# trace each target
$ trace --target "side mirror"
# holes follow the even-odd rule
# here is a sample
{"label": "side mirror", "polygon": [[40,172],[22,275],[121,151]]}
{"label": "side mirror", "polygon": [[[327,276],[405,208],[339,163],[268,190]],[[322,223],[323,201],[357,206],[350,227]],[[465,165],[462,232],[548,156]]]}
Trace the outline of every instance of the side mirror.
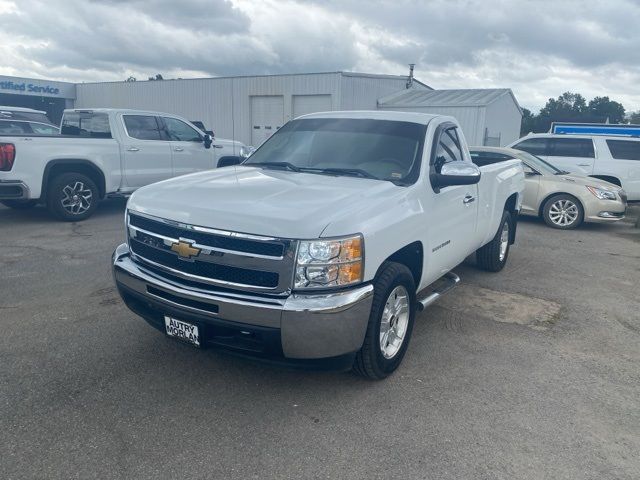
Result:
{"label": "side mirror", "polygon": [[227,156],[219,159],[217,166],[217,168],[221,168],[227,166],[238,165],[242,162],[243,158],[236,156]]}
{"label": "side mirror", "polygon": [[439,173],[434,173],[432,176],[432,183],[435,188],[440,188],[457,185],[468,185],[477,184],[481,177],[481,171],[475,164],[466,162],[453,162],[449,163],[445,163],[441,168]]}
{"label": "side mirror", "polygon": [[207,149],[211,148],[212,142],[213,144],[213,139],[211,135],[210,134],[206,134],[203,138],[203,143],[205,148]]}

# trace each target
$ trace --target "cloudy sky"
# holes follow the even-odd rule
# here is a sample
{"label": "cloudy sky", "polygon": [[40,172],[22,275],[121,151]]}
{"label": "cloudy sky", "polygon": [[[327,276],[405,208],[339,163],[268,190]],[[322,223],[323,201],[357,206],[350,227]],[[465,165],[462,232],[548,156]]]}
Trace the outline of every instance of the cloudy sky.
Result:
{"label": "cloudy sky", "polygon": [[582,93],[588,98],[603,94],[622,102],[628,110],[640,110],[640,0],[383,0],[92,0],[0,0],[0,74],[74,81],[122,80],[132,75],[140,80],[159,72],[167,78],[347,70],[371,73],[407,74],[407,63],[416,63],[416,77],[434,88],[467,88],[512,87],[521,105],[537,111],[548,99],[568,90]]}

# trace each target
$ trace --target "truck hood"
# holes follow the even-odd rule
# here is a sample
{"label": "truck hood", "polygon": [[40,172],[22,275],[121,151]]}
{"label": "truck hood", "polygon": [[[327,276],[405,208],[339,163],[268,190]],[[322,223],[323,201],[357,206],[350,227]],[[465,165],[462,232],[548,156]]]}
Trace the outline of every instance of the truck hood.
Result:
{"label": "truck hood", "polygon": [[128,204],[128,209],[163,218],[190,224],[225,230],[259,235],[290,238],[318,238],[334,218],[342,218],[351,211],[354,215],[353,229],[343,234],[359,233],[360,213],[368,206],[392,195],[394,191],[405,190],[390,182],[355,177],[333,176],[240,166],[231,166],[209,171],[178,177],[141,188],[132,195]]}

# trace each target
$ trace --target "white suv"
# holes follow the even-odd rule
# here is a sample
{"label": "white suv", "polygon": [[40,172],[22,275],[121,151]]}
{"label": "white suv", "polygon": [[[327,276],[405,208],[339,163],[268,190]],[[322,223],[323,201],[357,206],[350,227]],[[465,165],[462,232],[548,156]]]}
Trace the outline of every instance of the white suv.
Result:
{"label": "white suv", "polygon": [[640,200],[640,138],[634,137],[595,135],[573,135],[544,133],[546,134],[531,134],[516,141],[509,147],[525,151],[542,158],[560,169],[601,179],[620,186],[626,191],[629,200]]}

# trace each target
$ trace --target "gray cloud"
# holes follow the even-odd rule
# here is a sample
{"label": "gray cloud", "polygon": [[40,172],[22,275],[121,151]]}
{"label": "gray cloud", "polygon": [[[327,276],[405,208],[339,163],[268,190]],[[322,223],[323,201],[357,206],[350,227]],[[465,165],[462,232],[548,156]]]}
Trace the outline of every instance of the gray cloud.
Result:
{"label": "gray cloud", "polygon": [[538,108],[549,98],[570,89],[590,96],[606,94],[623,102],[629,110],[640,109],[640,2],[636,0],[581,1],[575,0],[433,0],[429,1],[295,0],[112,0],[94,1],[51,0],[0,0],[0,31],[4,32],[0,53],[3,57],[0,73],[80,81],[121,80],[132,74],[142,78],[159,72],[174,77],[346,70],[405,74],[407,63],[417,63],[417,77],[436,88],[511,86],[524,106]]}

